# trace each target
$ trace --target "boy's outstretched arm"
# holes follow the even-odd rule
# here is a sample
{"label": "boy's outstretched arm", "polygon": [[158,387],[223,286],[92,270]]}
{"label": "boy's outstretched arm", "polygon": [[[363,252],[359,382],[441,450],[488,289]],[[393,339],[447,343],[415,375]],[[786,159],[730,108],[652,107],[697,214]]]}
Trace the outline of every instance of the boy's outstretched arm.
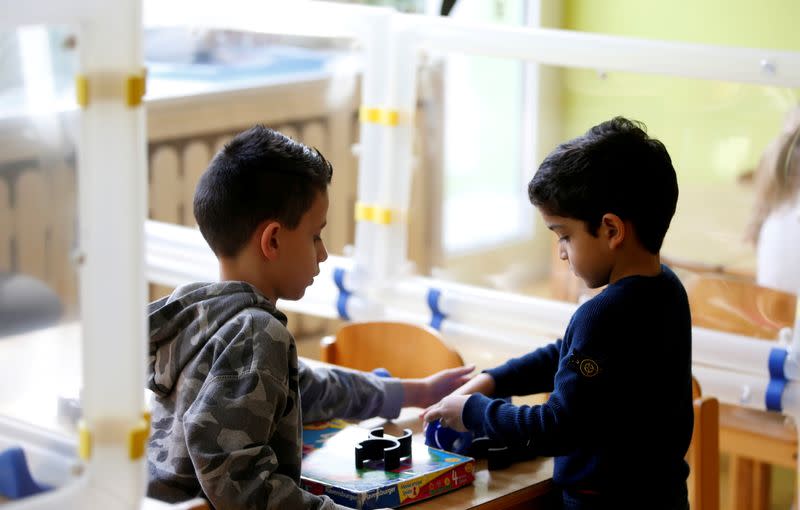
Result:
{"label": "boy's outstretched arm", "polygon": [[[493,377],[489,374],[484,372],[473,377],[452,392],[450,395],[469,395],[473,393],[481,393],[485,395],[490,396],[494,394],[495,384]],[[432,421],[439,418],[428,418],[429,414],[440,402],[433,402],[421,412],[420,417],[427,422]]]}
{"label": "boy's outstretched arm", "polygon": [[473,394],[462,402],[451,402],[450,407],[461,403],[459,416],[465,428],[501,441],[509,445],[525,445],[534,448],[538,454],[551,456],[562,455],[573,449],[576,438],[586,438],[593,434],[596,421],[610,412],[605,406],[608,392],[602,376],[591,378],[583,376],[564,359],[556,375],[555,389],[544,404],[532,406],[517,406],[498,399],[494,400],[480,394]]}
{"label": "boy's outstretched arm", "polygon": [[560,352],[563,340],[559,339],[552,343],[537,349],[520,357],[510,359],[500,366],[486,371],[495,380],[495,386],[492,393],[488,393],[478,390],[469,393],[475,393],[479,392],[485,395],[493,395],[499,397],[506,397],[516,395],[527,395],[546,392],[552,392],[554,388],[554,378],[558,369]]}
{"label": "boy's outstretched arm", "polygon": [[377,416],[391,419],[398,417],[403,406],[403,387],[401,381],[395,378],[383,378],[373,374],[341,367],[310,367],[299,359],[299,389],[301,400],[303,422],[327,420],[337,418],[361,420]]}
{"label": "boy's outstretched arm", "polygon": [[470,430],[479,435],[485,435],[509,445],[525,445],[535,448],[540,455],[559,455],[571,448],[575,437],[582,436],[601,412],[604,392],[602,379],[592,380],[583,377],[565,362],[557,373],[555,390],[545,404],[533,406],[517,406],[500,399],[492,399],[480,393],[451,395],[426,410],[424,418],[427,423],[438,419],[444,426],[460,431]]}
{"label": "boy's outstretched arm", "polygon": [[[425,421],[430,422],[439,419],[445,426],[461,431],[470,430],[479,435],[486,435],[510,445],[524,444],[535,447],[542,455],[556,455],[571,448],[576,432],[591,424],[601,411],[604,377],[584,377],[568,359],[559,361],[557,354],[562,345],[560,341],[522,357],[511,360],[502,366],[479,375],[469,383],[427,410],[424,415]],[[515,406],[501,399],[492,399],[485,395],[518,394],[519,385],[529,388],[541,388],[548,376],[552,382],[548,384],[553,392],[545,404],[537,406]],[[485,392],[475,388],[482,377],[494,377],[495,373],[499,378],[492,392]],[[556,370],[555,378],[551,370]]]}
{"label": "boy's outstretched arm", "polygon": [[435,401],[462,385],[467,380],[474,367],[468,366],[444,370],[423,379],[403,379],[378,377],[374,374],[338,367],[311,368],[300,360],[299,365],[300,390],[303,416],[305,422],[325,420],[334,418],[355,419],[364,419],[378,416],[391,419],[398,416],[402,407],[409,406],[421,407]]}
{"label": "boy's outstretched arm", "polygon": [[470,375],[474,370],[474,364],[443,370],[425,378],[415,379],[401,379],[404,391],[404,407],[417,407],[424,408],[437,402],[443,397],[468,385],[478,377],[472,379]]}

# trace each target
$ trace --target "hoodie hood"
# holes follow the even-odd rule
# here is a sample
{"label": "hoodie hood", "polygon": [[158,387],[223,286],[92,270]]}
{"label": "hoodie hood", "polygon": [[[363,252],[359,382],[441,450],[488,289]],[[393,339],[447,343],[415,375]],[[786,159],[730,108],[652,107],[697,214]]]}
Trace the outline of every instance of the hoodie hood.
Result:
{"label": "hoodie hood", "polygon": [[194,283],[177,288],[172,294],[150,304],[148,308],[150,332],[148,371],[148,388],[162,396],[166,396],[171,392],[182,370],[217,332],[222,326],[245,309],[254,308],[263,309],[286,326],[287,317],[256,289],[248,283],[227,281],[212,283]]}

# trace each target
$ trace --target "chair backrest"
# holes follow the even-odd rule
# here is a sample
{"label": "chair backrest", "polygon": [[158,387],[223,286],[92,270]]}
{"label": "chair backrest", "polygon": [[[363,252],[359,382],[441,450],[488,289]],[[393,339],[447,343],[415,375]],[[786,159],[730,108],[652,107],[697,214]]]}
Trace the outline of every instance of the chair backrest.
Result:
{"label": "chair backrest", "polygon": [[690,509],[695,510],[719,510],[720,502],[719,440],[719,403],[715,397],[702,397],[699,384],[693,376],[692,382],[693,388],[694,422],[692,440],[687,457],[690,467],[689,487],[690,501]]}
{"label": "chair backrest", "polygon": [[363,322],[346,324],[339,329],[335,337],[323,338],[321,348],[321,361],[355,369],[368,371],[377,368],[386,368],[393,377],[408,378],[425,377],[443,369],[463,366],[463,358],[451,347],[445,343],[437,331],[428,327],[399,322]]}
{"label": "chair backrest", "polygon": [[792,327],[794,323],[797,299],[796,295],[758,285],[748,281],[708,275],[693,275],[683,279],[689,299],[693,325],[743,335],[773,340],[777,339],[779,331],[785,327]]}

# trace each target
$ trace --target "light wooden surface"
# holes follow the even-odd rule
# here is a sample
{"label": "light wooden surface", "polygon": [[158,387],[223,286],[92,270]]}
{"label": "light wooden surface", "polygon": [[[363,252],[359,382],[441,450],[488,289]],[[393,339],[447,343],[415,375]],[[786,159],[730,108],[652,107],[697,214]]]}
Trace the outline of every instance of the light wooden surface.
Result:
{"label": "light wooden surface", "polygon": [[376,368],[386,368],[392,376],[402,378],[416,378],[425,377],[444,369],[463,366],[462,357],[449,345],[445,343],[438,331],[428,327],[398,322],[388,322],[377,321],[345,324],[337,332],[335,337],[324,337],[321,344],[321,361],[364,371],[370,371]]}

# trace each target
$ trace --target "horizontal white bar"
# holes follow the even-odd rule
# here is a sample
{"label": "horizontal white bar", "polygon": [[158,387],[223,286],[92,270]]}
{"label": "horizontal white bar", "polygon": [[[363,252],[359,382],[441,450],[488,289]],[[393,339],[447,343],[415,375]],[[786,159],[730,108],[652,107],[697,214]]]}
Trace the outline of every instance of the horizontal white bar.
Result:
{"label": "horizontal white bar", "polygon": [[[800,53],[769,49],[744,48],[662,41],[543,28],[511,27],[482,23],[470,23],[449,18],[404,14],[394,14],[415,32],[418,44],[432,49],[522,59],[557,66],[646,73],[789,87],[800,87]],[[219,9],[219,2],[178,0],[167,2],[148,0],[144,2],[145,26],[193,26],[225,28],[261,32],[295,33],[332,37],[357,34],[369,25],[371,19],[392,14],[391,10],[360,6],[303,1],[285,2],[262,0],[228,0],[225,9]],[[100,0],[77,0],[69,2],[38,0],[19,2],[0,0],[0,27],[11,27],[29,24],[56,24],[73,23],[100,16],[108,6]]]}
{"label": "horizontal white bar", "polygon": [[[702,394],[715,397],[722,402],[739,405],[761,410],[766,410],[765,396],[769,380],[768,375],[758,376],[728,371],[721,368],[693,365],[693,373],[700,385]],[[786,385],[783,392],[781,401],[783,414],[797,417],[800,412],[800,385],[796,382],[789,381]]]}
{"label": "horizontal white bar", "polygon": [[26,0],[21,2],[17,0],[0,0],[0,11],[4,13],[0,17],[0,28],[5,29],[28,25],[74,25],[92,19],[98,20],[107,9],[108,3],[103,0]]}
{"label": "horizontal white bar", "polygon": [[346,5],[304,0],[293,0],[289,2],[282,0],[227,0],[223,10],[215,0],[172,0],[165,2],[158,0],[144,0],[144,23],[145,27],[170,26],[182,26],[236,30],[265,33],[291,34],[324,37],[353,37],[370,26],[369,22],[377,16],[389,16],[395,13],[393,9],[353,5]]}
{"label": "horizontal white bar", "polygon": [[522,59],[555,66],[679,76],[693,78],[752,83],[790,87],[800,86],[800,53],[780,50],[745,48],[663,41],[555,29],[506,27],[495,25],[463,22],[446,18],[419,17],[417,27],[420,44],[436,50]]}
{"label": "horizontal white bar", "polygon": [[693,346],[692,359],[696,362],[746,373],[764,375],[768,374],[768,363],[770,351],[777,347],[783,347],[778,343],[704,328],[693,327]]}
{"label": "horizontal white bar", "polygon": [[[714,45],[673,42],[554,29],[504,26],[496,24],[467,22],[445,17],[437,17],[412,14],[394,14],[403,30],[413,31],[417,45],[439,51],[448,51],[528,60],[556,66],[667,75],[788,87],[800,87],[800,53],[773,49],[740,48]],[[311,34],[326,37],[361,34],[376,16],[385,16],[393,12],[369,7],[300,1],[281,3],[278,9],[273,2],[254,0],[231,0],[222,11],[215,2],[179,0],[164,2],[149,0],[145,3],[145,25],[172,25],[218,27],[261,32]]]}

